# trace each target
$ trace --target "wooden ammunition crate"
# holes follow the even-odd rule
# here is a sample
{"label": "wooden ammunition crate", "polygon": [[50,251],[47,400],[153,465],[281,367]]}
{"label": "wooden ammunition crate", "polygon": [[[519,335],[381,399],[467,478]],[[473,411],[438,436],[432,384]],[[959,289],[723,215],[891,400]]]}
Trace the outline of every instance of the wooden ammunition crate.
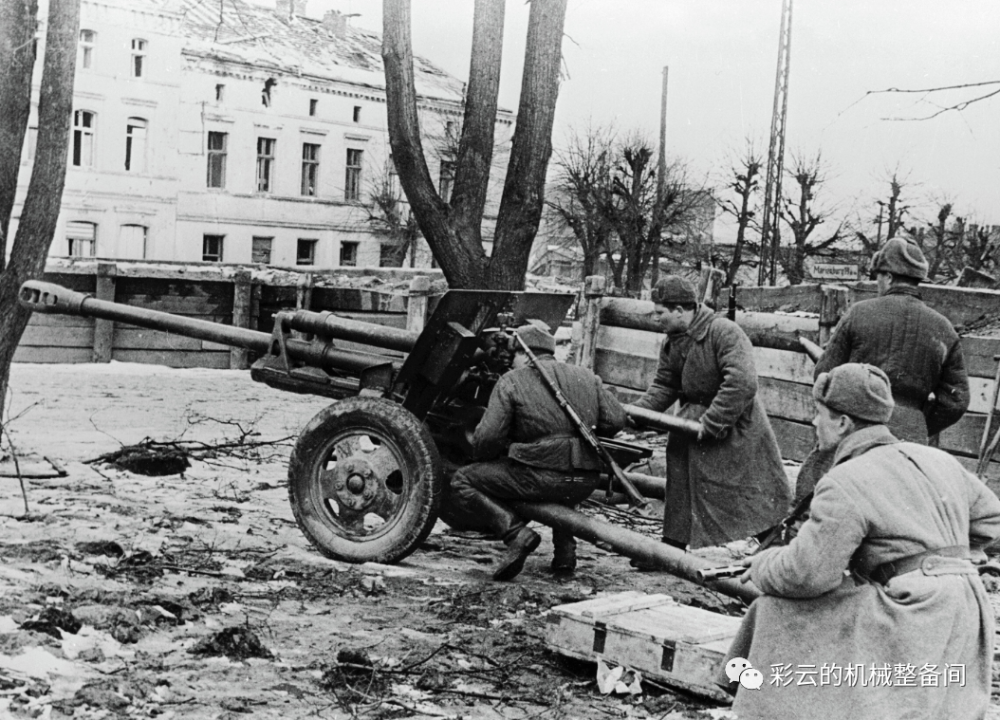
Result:
{"label": "wooden ammunition crate", "polygon": [[680,604],[667,595],[628,591],[591,600],[553,607],[547,617],[546,644],[559,653],[575,658],[595,661],[600,658],[610,665],[622,665],[660,682],[722,702],[730,702],[732,698],[720,689],[715,682],[722,670],[725,656],[740,624],[740,619]]}

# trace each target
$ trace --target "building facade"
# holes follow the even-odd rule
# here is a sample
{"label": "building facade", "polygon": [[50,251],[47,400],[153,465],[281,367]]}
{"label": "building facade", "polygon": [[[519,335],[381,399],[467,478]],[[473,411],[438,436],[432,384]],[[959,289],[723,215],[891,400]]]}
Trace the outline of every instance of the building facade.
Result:
{"label": "building facade", "polygon": [[[83,0],[67,178],[52,256],[87,256],[158,261],[252,263],[323,268],[386,265],[392,240],[372,195],[388,192],[398,197],[397,212],[403,222],[408,211],[393,170],[388,141],[384,81],[378,33],[350,27],[345,16],[330,11],[322,21],[302,16],[302,4],[281,0],[271,9],[234,0],[217,5],[187,0]],[[450,191],[454,151],[463,114],[463,84],[419,57],[415,59],[415,73],[427,165],[445,197]],[[406,265],[430,265],[426,244],[421,241],[404,257]],[[21,166],[32,163],[37,110],[34,106]],[[484,235],[496,213],[501,177],[495,180]],[[500,111],[497,134],[511,133],[513,115]],[[30,174],[22,166],[22,194]]]}

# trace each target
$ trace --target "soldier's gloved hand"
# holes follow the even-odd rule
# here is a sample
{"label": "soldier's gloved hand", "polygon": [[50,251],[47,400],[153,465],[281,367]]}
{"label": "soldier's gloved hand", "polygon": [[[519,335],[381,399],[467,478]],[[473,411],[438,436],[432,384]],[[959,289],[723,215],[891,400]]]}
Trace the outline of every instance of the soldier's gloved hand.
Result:
{"label": "soldier's gloved hand", "polygon": [[698,427],[697,440],[700,442],[706,439],[712,439],[715,437],[710,433],[709,433],[703,423],[699,422]]}
{"label": "soldier's gloved hand", "polygon": [[747,568],[739,577],[740,582],[744,584],[749,582],[752,580],[751,575],[751,568],[753,557],[747,557],[743,559],[741,564]]}

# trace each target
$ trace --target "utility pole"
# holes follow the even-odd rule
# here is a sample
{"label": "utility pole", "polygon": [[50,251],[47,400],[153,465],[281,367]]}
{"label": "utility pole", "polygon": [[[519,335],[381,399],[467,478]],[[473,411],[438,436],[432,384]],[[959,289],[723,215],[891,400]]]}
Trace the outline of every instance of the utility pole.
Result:
{"label": "utility pole", "polygon": [[787,110],[792,11],[792,0],[782,0],[782,7],[777,66],[765,190],[758,282],[761,286],[776,283],[776,268],[780,242],[778,223],[780,216],[781,190]]}
{"label": "utility pole", "polygon": [[[655,213],[661,214],[664,195],[666,168],[666,156],[665,152],[666,136],[667,91],[668,87],[668,66],[664,66],[662,75],[661,108],[657,180],[656,196],[657,202]],[[660,246],[659,238],[653,248],[652,257],[651,282],[654,287],[659,278]]]}

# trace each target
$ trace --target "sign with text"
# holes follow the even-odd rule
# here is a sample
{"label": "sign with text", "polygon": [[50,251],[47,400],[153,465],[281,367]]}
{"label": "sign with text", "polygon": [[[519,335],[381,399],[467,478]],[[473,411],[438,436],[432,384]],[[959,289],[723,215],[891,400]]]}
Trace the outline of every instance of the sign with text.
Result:
{"label": "sign with text", "polygon": [[814,263],[811,269],[811,275],[814,279],[854,281],[858,279],[859,268],[857,264],[834,264]]}

